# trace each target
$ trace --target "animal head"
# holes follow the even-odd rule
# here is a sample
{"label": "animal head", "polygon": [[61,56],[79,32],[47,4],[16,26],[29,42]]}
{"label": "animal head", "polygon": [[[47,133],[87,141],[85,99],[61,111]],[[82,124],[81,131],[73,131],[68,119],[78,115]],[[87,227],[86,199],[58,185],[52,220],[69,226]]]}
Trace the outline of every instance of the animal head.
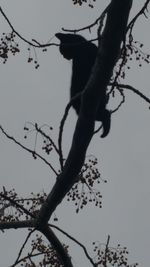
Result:
{"label": "animal head", "polygon": [[74,58],[81,55],[79,54],[82,53],[85,47],[89,43],[85,38],[80,35],[72,34],[56,33],[55,35],[60,41],[60,46],[59,48],[60,52],[64,57],[65,58],[69,60]]}

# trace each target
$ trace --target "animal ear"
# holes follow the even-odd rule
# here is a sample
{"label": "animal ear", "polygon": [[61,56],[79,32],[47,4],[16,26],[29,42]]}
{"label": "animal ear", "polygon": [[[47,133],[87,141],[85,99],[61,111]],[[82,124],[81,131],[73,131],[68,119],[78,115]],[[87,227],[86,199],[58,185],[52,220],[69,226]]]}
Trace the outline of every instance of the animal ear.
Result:
{"label": "animal ear", "polygon": [[57,33],[55,34],[56,38],[57,38],[62,42],[64,42],[66,39],[66,34],[61,33]]}

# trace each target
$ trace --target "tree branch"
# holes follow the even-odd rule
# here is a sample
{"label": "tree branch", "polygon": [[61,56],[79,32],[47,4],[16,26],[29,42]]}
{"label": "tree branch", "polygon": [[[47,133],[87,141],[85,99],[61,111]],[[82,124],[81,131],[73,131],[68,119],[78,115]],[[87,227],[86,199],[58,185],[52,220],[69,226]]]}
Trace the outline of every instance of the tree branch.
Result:
{"label": "tree branch", "polygon": [[11,136],[5,131],[1,125],[0,124],[0,129],[3,134],[9,139],[11,140],[19,146],[33,155],[33,156],[35,160],[37,156],[39,158],[47,164],[55,174],[55,175],[59,175],[58,174],[51,164],[43,157],[38,153],[37,152],[30,149],[25,146],[18,141],[12,136]]}
{"label": "tree branch", "polygon": [[15,201],[15,200],[10,197],[9,197],[6,195],[2,193],[0,193],[0,196],[11,203],[12,205],[17,207],[17,208],[21,210],[26,214],[30,216],[31,218],[35,218],[35,216],[25,208],[21,205]]}
{"label": "tree branch", "polygon": [[43,48],[48,47],[53,45],[58,46],[58,44],[53,43],[41,44],[35,40],[33,39],[32,41],[34,42],[29,41],[22,36],[22,35],[18,33],[15,29],[6,15],[3,10],[1,6],[0,8],[0,12],[4,18],[5,19],[12,30],[20,39],[29,45],[36,48]]}
{"label": "tree branch", "polygon": [[51,224],[50,225],[51,227],[56,229],[62,233],[66,236],[71,240],[73,241],[82,248],[86,256],[90,262],[94,267],[96,267],[96,265],[92,259],[89,255],[87,250],[85,246],[80,242],[69,234],[63,230],[58,227],[58,226]]}
{"label": "tree branch", "polygon": [[127,89],[131,91],[132,91],[145,100],[146,102],[150,104],[150,98],[149,98],[142,93],[137,89],[132,86],[123,84],[117,84],[117,88],[118,87],[122,89]]}
{"label": "tree branch", "polygon": [[25,246],[27,243],[30,237],[35,230],[36,229],[34,229],[30,231],[25,240],[23,244],[20,249],[19,254],[18,252],[18,256],[15,262],[11,267],[16,266],[17,262],[18,264],[19,258],[20,258],[24,248],[25,248]]}
{"label": "tree branch", "polygon": [[104,9],[104,10],[98,18],[92,23],[87,26],[77,29],[72,30],[70,29],[66,29],[62,27],[62,30],[66,32],[71,32],[75,33],[86,30],[87,29],[91,30],[91,28],[98,24],[99,21],[103,21],[103,20],[105,16],[108,11],[110,4]]}
{"label": "tree branch", "polygon": [[36,221],[34,220],[23,220],[25,221],[20,221],[0,222],[0,230],[11,229],[26,228],[35,228],[36,224]]}
{"label": "tree branch", "polygon": [[146,1],[142,8],[141,9],[130,22],[128,26],[126,31],[127,31],[131,30],[132,32],[132,29],[136,21],[140,16],[144,14],[145,16],[145,10],[147,10],[148,5],[150,2],[150,0],[146,0]]}
{"label": "tree branch", "polygon": [[73,267],[73,265],[72,265],[70,256],[68,255],[65,249],[59,240],[54,233],[47,224],[43,229],[40,230],[40,232],[42,232],[51,244],[58,254],[58,256],[60,260],[61,263],[66,267]]}
{"label": "tree branch", "polygon": [[94,132],[95,115],[97,111],[98,106],[100,105],[99,100],[99,91],[101,91],[101,95],[105,93],[106,89],[111,77],[113,69],[117,60],[121,45],[125,35],[129,13],[132,5],[132,0],[126,0],[122,1],[118,0],[112,0],[110,7],[107,14],[106,24],[102,35],[99,49],[97,59],[90,78],[87,84],[83,93],[82,99],[81,110],[77,122],[76,126],[70,151],[64,167],[62,173],[59,175],[55,184],[42,207],[40,211],[38,224],[37,227],[41,227],[48,222],[52,213],[61,202],[67,193],[76,181],[78,173],[79,173],[84,162],[86,151],[91,140]]}

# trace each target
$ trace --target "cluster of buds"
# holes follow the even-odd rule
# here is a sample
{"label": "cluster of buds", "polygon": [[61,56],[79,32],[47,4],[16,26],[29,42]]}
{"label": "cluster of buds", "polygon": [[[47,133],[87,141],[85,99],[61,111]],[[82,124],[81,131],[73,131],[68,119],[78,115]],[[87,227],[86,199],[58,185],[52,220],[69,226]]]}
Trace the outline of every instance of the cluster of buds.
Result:
{"label": "cluster of buds", "polygon": [[3,63],[7,63],[6,62],[8,58],[8,54],[9,52],[13,54],[11,55],[17,55],[15,54],[20,52],[19,48],[19,44],[15,42],[15,34],[16,33],[12,32],[8,34],[4,33],[2,35],[0,45],[0,56],[3,60]]}
{"label": "cluster of buds", "polygon": [[[88,6],[92,8],[94,7],[91,1],[91,0],[86,1],[88,0],[73,0],[73,4],[76,5],[77,4],[81,6],[83,3],[87,3],[88,1]],[[97,0],[92,0],[94,2]]]}

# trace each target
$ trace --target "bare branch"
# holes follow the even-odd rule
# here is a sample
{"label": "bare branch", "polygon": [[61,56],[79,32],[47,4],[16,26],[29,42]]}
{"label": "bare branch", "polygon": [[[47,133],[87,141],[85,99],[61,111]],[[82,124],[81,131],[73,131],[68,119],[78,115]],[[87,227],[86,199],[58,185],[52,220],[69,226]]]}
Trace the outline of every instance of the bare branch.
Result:
{"label": "bare branch", "polygon": [[75,33],[86,30],[86,29],[90,29],[88,30],[90,31],[92,27],[93,27],[99,23],[99,21],[103,20],[105,16],[108,11],[110,4],[104,9],[104,10],[98,18],[92,23],[87,26],[77,29],[72,30],[66,29],[62,27],[62,30],[66,32],[71,32]]}
{"label": "bare branch", "polygon": [[57,226],[52,224],[50,224],[51,227],[56,229],[66,236],[71,240],[73,241],[82,248],[86,256],[92,265],[95,267],[96,265],[93,261],[91,257],[89,255],[85,246],[80,242],[69,234]]}
{"label": "bare branch", "polygon": [[105,258],[104,267],[107,267],[107,259],[108,249],[110,238],[109,234],[108,236],[105,250]]}
{"label": "bare branch", "polygon": [[71,260],[65,249],[59,240],[54,233],[47,224],[43,229],[40,229],[40,232],[42,232],[52,245],[55,250],[57,251],[58,255],[59,258],[61,263],[66,267],[73,267],[72,262],[71,264]]}
{"label": "bare branch", "polygon": [[117,88],[118,87],[122,89],[127,89],[131,91],[132,91],[145,100],[146,102],[150,104],[150,98],[149,98],[142,93],[137,89],[133,87],[130,85],[121,84],[117,84]]}
{"label": "bare branch", "polygon": [[18,203],[13,199],[7,196],[6,194],[0,193],[0,196],[11,203],[12,203],[13,206],[15,206],[23,211],[24,211],[24,213],[28,215],[32,218],[34,218],[36,217],[21,205]]}
{"label": "bare branch", "polygon": [[128,25],[127,29],[126,30],[127,33],[130,29],[132,32],[132,29],[136,21],[140,16],[144,14],[146,17],[145,12],[145,10],[147,10],[148,5],[150,2],[150,0],[146,0],[146,1],[142,8],[141,9],[136,15],[130,22]]}
{"label": "bare branch", "polygon": [[[15,265],[15,266],[22,262],[24,262],[26,259],[39,256],[43,254],[44,253],[39,253],[31,254],[29,253],[28,255],[24,257],[19,260],[18,261]],[[9,266],[12,267],[14,267],[14,265]],[[36,266],[35,265],[35,267],[36,267]]]}
{"label": "bare branch", "polygon": [[19,146],[30,153],[31,153],[35,160],[37,156],[39,158],[43,161],[43,162],[47,164],[56,175],[57,177],[58,175],[58,173],[57,172],[50,163],[51,162],[49,162],[43,157],[38,153],[37,152],[30,149],[26,147],[18,141],[12,136],[11,136],[5,131],[1,125],[0,124],[0,129],[1,131],[7,138],[11,140]]}
{"label": "bare branch", "polygon": [[18,256],[15,262],[11,267],[17,266],[15,265],[18,263],[19,259],[20,258],[24,248],[25,248],[25,246],[27,243],[30,237],[35,230],[36,229],[34,229],[30,231],[25,240],[18,254]]}
{"label": "bare branch", "polygon": [[50,142],[53,146],[58,155],[59,155],[59,150],[55,144],[50,136],[44,133],[44,131],[42,131],[41,127],[38,126],[36,122],[35,124],[35,128],[37,131],[38,132],[48,140],[50,141]]}
{"label": "bare branch", "polygon": [[25,220],[23,221],[16,221],[4,222],[0,222],[0,230],[11,229],[27,228],[35,228],[36,224],[36,221],[34,220]]}
{"label": "bare branch", "polygon": [[33,47],[38,48],[43,48],[51,46],[57,46],[59,45],[55,43],[51,43],[41,44],[34,39],[32,41],[34,42],[29,41],[22,36],[22,35],[18,33],[15,29],[6,15],[3,10],[1,6],[0,8],[0,12],[4,18],[5,19],[12,30],[21,40]]}

